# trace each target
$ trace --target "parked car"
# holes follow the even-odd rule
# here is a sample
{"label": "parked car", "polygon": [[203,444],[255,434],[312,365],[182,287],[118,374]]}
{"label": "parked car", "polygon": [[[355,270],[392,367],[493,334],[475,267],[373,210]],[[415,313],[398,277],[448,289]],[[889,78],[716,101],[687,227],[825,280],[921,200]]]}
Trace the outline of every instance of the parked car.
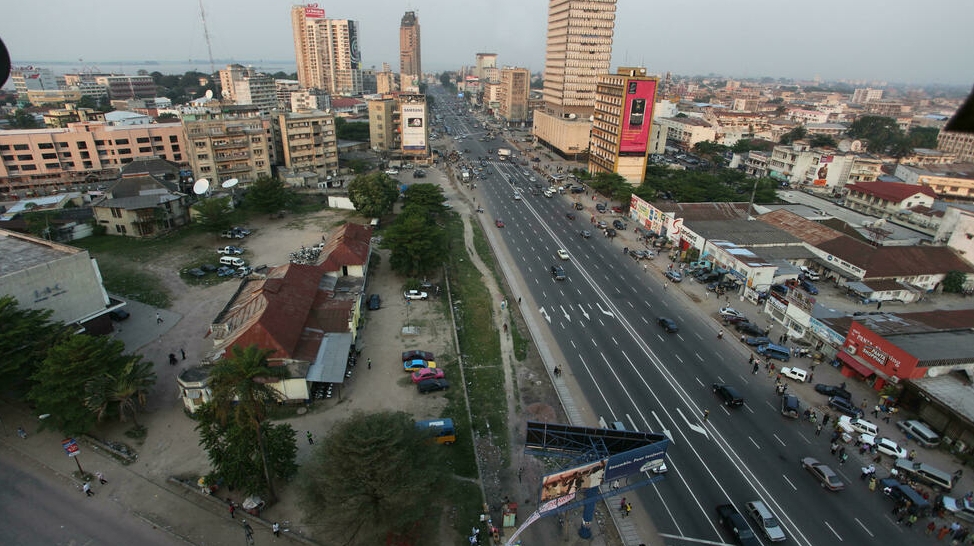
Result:
{"label": "parked car", "polygon": [[108,313],[110,319],[117,322],[124,321],[130,317],[130,313],[123,308],[119,308],[113,310]]}
{"label": "parked car", "polygon": [[409,290],[403,293],[406,300],[428,300],[428,293],[423,291],[415,290]]}
{"label": "parked car", "polygon": [[741,546],[758,546],[761,544],[754,534],[744,518],[732,504],[723,504],[716,507],[719,522],[726,530],[730,532]]}
{"label": "parked car", "polygon": [[781,295],[787,295],[789,288],[786,286],[777,284],[770,286],[770,291],[775,292]]}
{"label": "parked car", "polygon": [[424,394],[441,390],[445,390],[449,388],[449,382],[445,379],[425,379],[416,384],[419,393]]}
{"label": "parked car", "polygon": [[819,275],[807,267],[805,266],[799,266],[802,276],[807,279],[811,281],[817,281],[821,278]]}
{"label": "parked car", "polygon": [[218,277],[226,277],[231,276],[235,273],[235,269],[231,267],[225,266],[221,266],[217,271]]}
{"label": "parked car", "polygon": [[596,208],[597,212],[601,213],[605,213],[607,209],[605,204],[601,203],[597,203],[599,204],[596,204]]}
{"label": "parked car", "polygon": [[828,401],[828,405],[842,413],[854,417],[858,417],[863,414],[862,410],[856,406],[848,399],[831,396]]}
{"label": "parked car", "polygon": [[652,254],[648,251],[639,249],[629,249],[629,256],[636,260],[652,258]]}
{"label": "parked car", "polygon": [[824,384],[816,384],[814,387],[815,391],[826,396],[833,396],[846,399],[851,401],[851,393],[839,386],[828,385]]}
{"label": "parked car", "polygon": [[187,269],[186,273],[191,276],[197,278],[203,278],[207,273],[200,268],[192,268],[188,270]]}
{"label": "parked car", "polygon": [[675,321],[669,318],[665,317],[659,317],[657,323],[668,333],[678,333],[679,329]]}
{"label": "parked car", "polygon": [[797,419],[800,414],[800,403],[797,397],[792,394],[785,394],[782,396],[781,407],[781,414],[792,419]]}
{"label": "parked car", "polygon": [[625,230],[626,228],[625,224],[620,220],[616,219],[615,221],[614,219],[612,224],[615,229],[620,230]]}
{"label": "parked car", "polygon": [[611,238],[613,238],[617,236],[617,231],[613,228],[606,228],[605,233],[606,237]]}
{"label": "parked car", "polygon": [[732,307],[722,307],[718,310],[721,317],[744,317],[744,314],[740,311],[737,310]]}
{"label": "parked car", "polygon": [[243,253],[245,249],[235,246],[229,245],[227,246],[221,247],[217,249],[217,253],[224,255],[239,255]]}
{"label": "parked car", "polygon": [[740,322],[734,325],[738,331],[747,335],[756,336],[765,336],[765,330],[760,327],[756,324],[749,322]]}
{"label": "parked car", "polygon": [[432,361],[417,359],[405,361],[404,360],[403,365],[404,371],[409,372],[413,372],[425,368],[436,368],[436,363]]}
{"label": "parked car", "polygon": [[804,382],[807,380],[808,372],[805,370],[795,367],[784,367],[779,371],[783,377],[789,378],[799,382]]}
{"label": "parked car", "polygon": [[890,456],[896,459],[908,457],[908,451],[889,438],[881,437],[877,437],[873,435],[865,434],[861,434],[860,439],[861,443],[870,446],[875,446],[877,452]]}
{"label": "parked car", "polygon": [[803,290],[812,295],[816,295],[820,293],[816,286],[809,281],[805,279],[799,279],[799,287]]}
{"label": "parked car", "polygon": [[834,471],[828,466],[811,457],[806,457],[801,460],[802,467],[812,474],[815,478],[819,480],[822,486],[832,491],[838,491],[844,489],[845,485]]}
{"label": "parked car", "polygon": [[745,337],[745,343],[750,346],[760,346],[771,343],[770,337],[762,336],[756,337]]}
{"label": "parked car", "polygon": [[728,385],[719,383],[714,383],[712,387],[713,392],[721,398],[723,404],[728,407],[739,407],[744,405],[745,401],[738,391],[734,388]]}
{"label": "parked car", "polygon": [[426,351],[420,350],[411,350],[402,352],[402,360],[405,361],[417,359],[425,360],[430,361],[435,361],[434,353]]}
{"label": "parked car", "polygon": [[368,304],[368,310],[376,310],[380,309],[381,305],[381,297],[377,294],[373,294],[369,297]]}
{"label": "parked car", "polygon": [[213,272],[217,271],[218,267],[218,266],[211,264],[204,264],[200,266],[200,269],[205,272]]}
{"label": "parked car", "polygon": [[682,282],[683,278],[679,272],[675,270],[667,270],[664,274],[664,276],[674,283],[678,283]]}
{"label": "parked car", "polygon": [[600,229],[606,229],[608,226],[607,222],[601,220],[597,222],[597,227]]}
{"label": "parked car", "polygon": [[424,368],[416,371],[411,374],[411,379],[413,383],[418,383],[421,381],[429,379],[442,379],[445,377],[445,373],[442,369],[436,368]]}

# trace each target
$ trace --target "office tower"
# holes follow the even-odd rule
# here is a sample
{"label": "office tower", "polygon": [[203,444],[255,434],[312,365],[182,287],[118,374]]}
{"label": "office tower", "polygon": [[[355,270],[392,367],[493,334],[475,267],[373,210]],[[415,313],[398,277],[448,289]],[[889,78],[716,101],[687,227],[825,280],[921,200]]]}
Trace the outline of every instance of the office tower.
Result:
{"label": "office tower", "polygon": [[608,73],[611,59],[616,0],[549,0],[549,6],[544,85],[544,109],[534,113],[534,135],[543,143],[565,155],[577,155],[585,152],[589,138],[590,118],[594,110],[596,81],[598,76]]}
{"label": "office tower", "polygon": [[474,75],[482,82],[487,80],[487,71],[492,68],[496,68],[497,54],[491,53],[476,53],[476,62],[474,71]]}
{"label": "office tower", "polygon": [[292,6],[291,15],[299,82],[302,87],[324,89],[332,95],[359,95],[362,91],[361,57],[358,43],[358,22],[342,19],[327,19],[323,9],[313,5],[307,6]]}
{"label": "office tower", "polygon": [[417,87],[422,76],[421,61],[420,26],[415,11],[407,11],[401,20],[400,35],[400,79],[403,90],[412,87]]}
{"label": "office tower", "polygon": [[589,148],[589,170],[593,175],[600,172],[617,173],[633,184],[640,185],[645,175],[650,139],[654,105],[658,82],[657,78],[647,77],[645,68],[620,67],[615,74],[607,74],[597,77],[596,98]]}
{"label": "office tower", "polygon": [[527,121],[530,74],[526,68],[510,67],[505,67],[500,70],[500,83],[498,87],[498,104],[497,115],[509,124],[519,124]]}

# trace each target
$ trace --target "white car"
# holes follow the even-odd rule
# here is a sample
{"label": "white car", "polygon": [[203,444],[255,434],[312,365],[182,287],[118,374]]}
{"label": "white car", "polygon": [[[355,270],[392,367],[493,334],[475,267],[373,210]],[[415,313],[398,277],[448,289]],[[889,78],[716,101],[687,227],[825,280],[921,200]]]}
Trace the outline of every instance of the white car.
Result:
{"label": "white car", "polygon": [[423,291],[415,290],[409,290],[404,293],[404,298],[408,300],[428,300],[428,293]]}
{"label": "white car", "polygon": [[385,174],[394,176],[399,174],[399,171],[396,169],[387,169],[385,172]]}
{"label": "white car", "polygon": [[567,251],[563,249],[558,249],[556,253],[559,258],[563,260],[569,260],[569,255]]}
{"label": "white car", "polygon": [[798,266],[804,277],[811,281],[816,281],[820,280],[820,276],[809,268],[805,266]]}
{"label": "white car", "polygon": [[896,458],[908,458],[908,452],[905,448],[901,447],[894,441],[884,437],[877,437],[867,434],[860,434],[860,441],[864,444],[871,446],[875,445],[878,452]]}
{"label": "white car", "polygon": [[513,195],[513,199],[516,200],[521,200],[522,198],[520,194],[521,193],[515,192]]}
{"label": "white car", "polygon": [[719,309],[719,314],[725,317],[744,318],[745,315],[741,312],[731,307],[723,307]]}

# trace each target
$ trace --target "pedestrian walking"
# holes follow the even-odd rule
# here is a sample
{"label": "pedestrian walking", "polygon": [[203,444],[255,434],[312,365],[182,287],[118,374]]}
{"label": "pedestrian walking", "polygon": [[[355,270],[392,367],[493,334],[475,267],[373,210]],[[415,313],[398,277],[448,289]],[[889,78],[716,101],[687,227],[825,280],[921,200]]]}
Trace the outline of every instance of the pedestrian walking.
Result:
{"label": "pedestrian walking", "polygon": [[832,455],[834,456],[836,455],[839,448],[839,445],[834,441],[833,441],[830,446],[830,450]]}
{"label": "pedestrian walking", "polygon": [[827,425],[831,417],[831,415],[827,413],[826,413],[823,418],[823,422],[822,423],[823,425]]}
{"label": "pedestrian walking", "polygon": [[940,529],[937,534],[937,539],[938,541],[942,541],[944,537],[948,534],[949,530],[949,528],[947,525],[943,525]]}
{"label": "pedestrian walking", "polygon": [[627,502],[625,506],[625,511],[624,516],[628,517],[630,515],[632,508],[632,504]]}
{"label": "pedestrian walking", "polygon": [[913,450],[911,450],[908,455],[908,459],[911,461],[914,461],[916,457],[916,453],[915,449]]}
{"label": "pedestrian walking", "polygon": [[844,452],[843,451],[840,455],[839,460],[839,465],[841,466],[845,464],[846,461],[847,463],[848,458],[848,454]]}
{"label": "pedestrian walking", "polygon": [[759,364],[755,361],[753,365],[752,372],[753,375],[756,375],[758,373],[759,369]]}
{"label": "pedestrian walking", "polygon": [[877,484],[877,480],[875,476],[871,476],[869,482],[868,486],[870,491],[875,491]]}
{"label": "pedestrian walking", "polygon": [[368,358],[367,361],[367,369],[371,370],[372,362],[371,358]]}
{"label": "pedestrian walking", "polygon": [[229,513],[231,517],[231,519],[235,519],[235,505],[231,502],[229,506]]}
{"label": "pedestrian walking", "polygon": [[820,424],[819,423],[816,427],[816,429],[815,433],[817,436],[822,434],[821,433],[823,428],[824,427]]}
{"label": "pedestrian walking", "polygon": [[880,407],[879,405],[875,405],[873,411],[873,416],[877,419],[880,411]]}
{"label": "pedestrian walking", "polygon": [[280,537],[280,526],[278,522],[274,522],[272,526],[272,531],[275,537]]}
{"label": "pedestrian walking", "polygon": [[911,527],[917,522],[918,518],[917,514],[915,513],[911,513],[913,514],[910,514],[905,525],[907,527]]}
{"label": "pedestrian walking", "polygon": [[83,485],[83,490],[85,494],[89,497],[94,495],[94,494],[91,488],[90,482],[86,481]]}
{"label": "pedestrian walking", "polygon": [[620,510],[623,511],[624,511],[627,503],[626,504],[626,499],[627,498],[623,497],[620,502]]}
{"label": "pedestrian walking", "polygon": [[18,426],[17,431],[18,436],[23,439],[27,439],[27,433],[25,429],[21,426]]}
{"label": "pedestrian walking", "polygon": [[706,420],[704,421],[709,420],[709,414],[710,414],[709,410],[704,410],[703,415],[703,419]]}
{"label": "pedestrian walking", "polygon": [[186,354],[184,349],[182,347],[180,350],[182,358],[182,360],[186,360]]}
{"label": "pedestrian walking", "polygon": [[101,471],[97,471],[96,474],[95,474],[99,481],[99,483],[103,485],[108,483],[107,479],[105,478],[103,473]]}
{"label": "pedestrian walking", "polygon": [[174,353],[169,353],[168,357],[169,359],[169,363],[172,367],[173,366],[177,365],[178,361]]}
{"label": "pedestrian walking", "polygon": [[936,530],[936,526],[935,522],[931,520],[927,525],[925,534],[928,536],[932,535],[935,530]]}
{"label": "pedestrian walking", "polygon": [[309,445],[313,445],[314,443],[314,441],[312,433],[310,431],[306,431],[306,437],[309,444]]}
{"label": "pedestrian walking", "polygon": [[163,323],[163,320],[160,313],[158,312],[156,312],[156,318],[157,324],[159,324]]}

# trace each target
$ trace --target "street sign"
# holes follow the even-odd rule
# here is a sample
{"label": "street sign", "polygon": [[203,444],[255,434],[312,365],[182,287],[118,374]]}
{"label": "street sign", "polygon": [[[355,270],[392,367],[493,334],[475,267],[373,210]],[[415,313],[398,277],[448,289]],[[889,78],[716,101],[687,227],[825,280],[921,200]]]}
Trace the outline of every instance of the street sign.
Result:
{"label": "street sign", "polygon": [[80,448],[74,438],[68,438],[63,440],[62,441],[62,446],[69,457],[74,457],[80,454]]}

